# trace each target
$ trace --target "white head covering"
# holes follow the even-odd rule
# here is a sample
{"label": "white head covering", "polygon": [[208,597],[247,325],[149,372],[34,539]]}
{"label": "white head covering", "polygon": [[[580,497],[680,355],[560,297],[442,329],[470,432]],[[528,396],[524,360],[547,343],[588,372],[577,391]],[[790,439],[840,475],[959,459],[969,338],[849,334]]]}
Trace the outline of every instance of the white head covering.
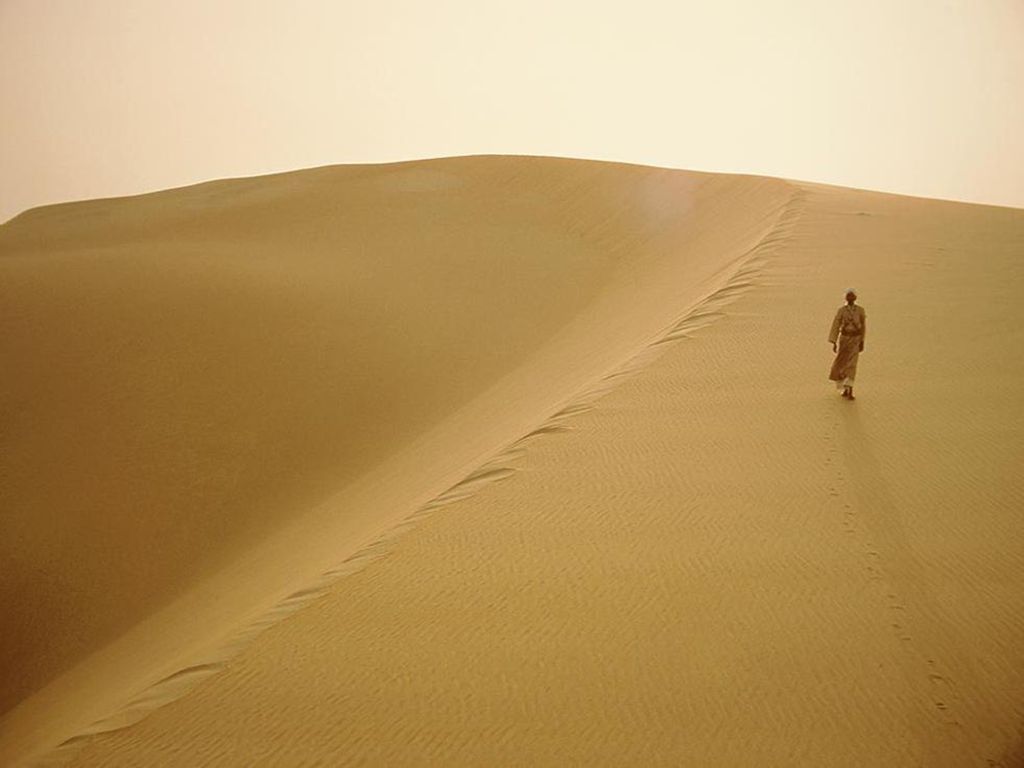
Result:
{"label": "white head covering", "polygon": [[856,298],[858,296],[857,292],[855,289],[851,287],[846,290],[846,294],[843,295],[853,294]]}

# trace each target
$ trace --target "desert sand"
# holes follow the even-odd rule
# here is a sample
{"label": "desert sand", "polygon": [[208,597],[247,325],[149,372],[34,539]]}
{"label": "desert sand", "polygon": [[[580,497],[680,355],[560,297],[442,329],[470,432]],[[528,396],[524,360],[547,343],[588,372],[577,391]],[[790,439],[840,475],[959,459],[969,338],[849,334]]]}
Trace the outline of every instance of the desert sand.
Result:
{"label": "desert sand", "polygon": [[[1024,211],[903,197],[789,181],[552,158],[471,157],[374,166],[337,166],[31,210],[0,227],[0,511],[0,764],[106,766],[369,765],[1022,766],[1024,761],[1024,337],[1017,309],[1024,280]],[[868,312],[869,333],[852,404],[827,383],[831,316],[852,284]]]}

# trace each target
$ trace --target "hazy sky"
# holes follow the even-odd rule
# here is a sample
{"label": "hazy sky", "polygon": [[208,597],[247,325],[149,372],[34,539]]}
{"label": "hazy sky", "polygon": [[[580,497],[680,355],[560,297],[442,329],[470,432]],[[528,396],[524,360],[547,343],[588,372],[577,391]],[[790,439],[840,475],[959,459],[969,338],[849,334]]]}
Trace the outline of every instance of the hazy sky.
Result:
{"label": "hazy sky", "polygon": [[540,154],[611,159],[675,167],[766,174],[922,195],[1024,206],[1024,0],[508,0],[0,0],[0,222],[28,207],[58,201],[141,192],[221,177],[250,175],[332,163],[369,162],[476,153]]}

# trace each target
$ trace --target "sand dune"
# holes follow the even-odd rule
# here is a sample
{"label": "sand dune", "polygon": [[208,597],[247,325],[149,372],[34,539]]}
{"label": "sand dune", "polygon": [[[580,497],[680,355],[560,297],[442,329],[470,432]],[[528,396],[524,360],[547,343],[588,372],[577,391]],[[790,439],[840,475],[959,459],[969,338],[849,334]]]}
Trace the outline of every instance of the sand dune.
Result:
{"label": "sand dune", "polygon": [[[557,159],[480,157],[380,166],[337,167],[33,210],[0,228],[0,355],[12,372],[0,387],[3,418],[2,657],[0,759],[102,765],[492,764],[950,766],[1020,763],[1024,699],[1024,480],[1024,401],[1015,291],[1024,285],[1024,212],[760,179]],[[827,384],[827,325],[847,283],[858,285],[872,322],[856,404],[840,401]]]}

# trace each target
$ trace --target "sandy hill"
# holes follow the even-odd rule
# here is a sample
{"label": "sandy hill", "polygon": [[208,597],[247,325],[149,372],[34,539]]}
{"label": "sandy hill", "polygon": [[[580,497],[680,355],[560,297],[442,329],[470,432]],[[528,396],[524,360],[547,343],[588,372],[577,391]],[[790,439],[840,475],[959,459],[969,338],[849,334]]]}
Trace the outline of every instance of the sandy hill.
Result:
{"label": "sandy hill", "polygon": [[[1016,295],[1024,284],[1024,212],[753,178],[547,158],[475,157],[385,165],[332,167],[33,210],[0,227],[0,511],[0,763],[102,765],[1018,765],[1024,719],[1024,358]],[[858,286],[871,323],[855,404],[842,401],[828,385],[827,327],[848,283]]]}

